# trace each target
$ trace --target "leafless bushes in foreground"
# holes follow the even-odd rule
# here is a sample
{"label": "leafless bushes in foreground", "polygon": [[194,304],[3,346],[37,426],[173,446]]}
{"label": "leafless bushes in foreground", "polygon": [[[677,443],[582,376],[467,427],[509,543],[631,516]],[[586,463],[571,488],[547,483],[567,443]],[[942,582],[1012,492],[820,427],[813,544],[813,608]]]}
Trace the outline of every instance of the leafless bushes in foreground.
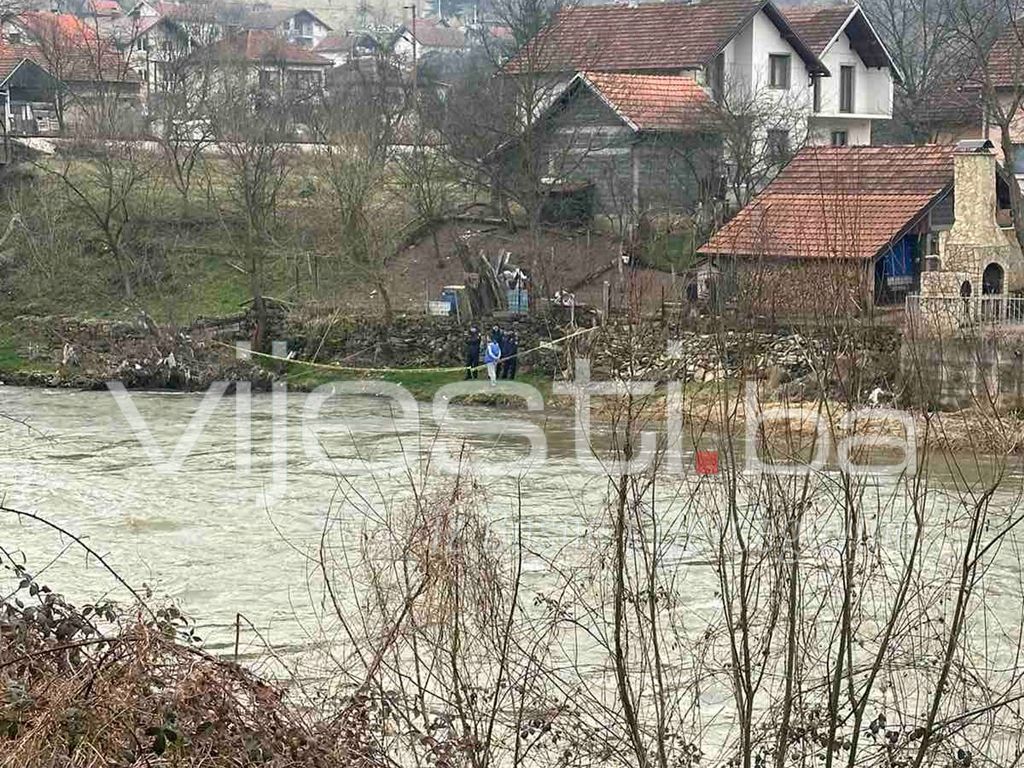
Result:
{"label": "leafless bushes in foreground", "polygon": [[[850,444],[846,463],[829,449],[825,466],[789,474],[770,465],[808,468],[822,433],[757,429],[748,444],[735,387],[716,382],[714,435],[692,424],[694,443],[718,451],[718,474],[680,477],[671,471],[672,447],[660,432],[650,464],[634,468],[621,463],[643,457],[641,433],[663,402],[622,387],[609,434],[594,438],[593,452],[605,462],[606,473],[578,495],[568,487],[552,510],[523,508],[522,486],[533,481],[510,473],[499,501],[493,480],[473,482],[470,471],[452,481],[410,471],[408,502],[346,486],[323,535],[317,562],[328,593],[328,620],[341,641],[333,656],[333,679],[379,703],[371,732],[376,753],[400,765],[629,766],[926,766],[1015,765],[1021,760],[1021,631],[1024,597],[1019,566],[1020,499],[1001,457],[956,457],[928,451],[931,435],[942,431],[941,415],[917,413],[916,459],[895,474],[863,473],[855,464],[885,463],[885,451]],[[827,394],[801,408],[830,422],[856,404],[831,385]],[[769,469],[745,472],[751,449]],[[819,370],[836,371],[839,361],[826,359]]]}

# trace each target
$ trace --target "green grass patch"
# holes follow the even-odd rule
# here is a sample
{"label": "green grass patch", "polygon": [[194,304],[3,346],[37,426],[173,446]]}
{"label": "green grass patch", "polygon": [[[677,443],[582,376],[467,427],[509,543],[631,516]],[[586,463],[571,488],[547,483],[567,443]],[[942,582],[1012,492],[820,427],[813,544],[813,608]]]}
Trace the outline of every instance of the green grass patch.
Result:
{"label": "green grass patch", "polygon": [[651,241],[643,257],[644,262],[652,268],[667,272],[672,271],[679,273],[692,268],[695,263],[693,235],[693,231],[688,229],[678,232],[660,234]]}
{"label": "green grass patch", "polygon": [[18,329],[8,324],[0,325],[0,373],[23,373],[35,371],[46,372],[52,371],[53,366],[41,359],[32,360],[28,351],[32,343],[31,339]]}
{"label": "green grass patch", "polygon": [[[325,384],[343,381],[385,381],[401,385],[417,400],[431,400],[443,386],[465,380],[462,371],[426,371],[397,368],[384,371],[361,374],[357,371],[345,372],[317,368],[297,362],[285,365],[285,378],[290,388],[308,391]],[[502,395],[483,393],[465,398],[460,398],[455,401],[469,404],[523,406],[523,400]],[[538,389],[546,400],[550,399],[552,382],[547,376],[531,372],[518,374],[515,381],[528,384]],[[486,371],[480,370],[481,381],[486,382]]]}

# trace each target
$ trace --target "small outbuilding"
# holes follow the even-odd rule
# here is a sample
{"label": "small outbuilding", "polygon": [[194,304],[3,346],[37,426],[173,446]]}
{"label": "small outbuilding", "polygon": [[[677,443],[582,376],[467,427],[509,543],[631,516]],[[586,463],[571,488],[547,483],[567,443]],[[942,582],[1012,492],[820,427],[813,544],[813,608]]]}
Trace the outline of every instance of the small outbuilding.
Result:
{"label": "small outbuilding", "polygon": [[[610,72],[582,72],[577,74],[533,123],[525,136],[503,146],[495,155],[500,166],[501,187],[515,195],[550,197],[551,190],[587,188],[593,214],[606,216],[625,230],[643,218],[677,214],[689,215],[717,189],[722,143],[716,127],[716,107],[708,91],[689,75],[650,75]],[[523,188],[531,184],[540,184],[541,190]]]}
{"label": "small outbuilding", "polygon": [[984,209],[1000,244],[1017,254],[1005,258],[1006,284],[1020,280],[1019,253],[1011,227],[999,228],[995,221],[1008,221],[1009,191],[990,150],[951,144],[912,146],[807,147],[801,150],[770,185],[697,251],[704,259],[718,269],[722,283],[720,293],[753,312],[776,314],[849,314],[875,307],[902,306],[920,291],[924,270],[941,263],[947,234],[964,212]]}

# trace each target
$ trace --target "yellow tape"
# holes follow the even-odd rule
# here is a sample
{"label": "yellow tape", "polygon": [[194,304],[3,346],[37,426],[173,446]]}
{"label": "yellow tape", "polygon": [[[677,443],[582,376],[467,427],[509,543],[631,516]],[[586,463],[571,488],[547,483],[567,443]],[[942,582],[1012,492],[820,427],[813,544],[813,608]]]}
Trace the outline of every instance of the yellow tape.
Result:
{"label": "yellow tape", "polygon": [[[301,365],[322,370],[330,370],[344,372],[377,373],[404,372],[414,373],[441,372],[459,372],[467,370],[467,366],[412,368],[399,367],[375,368],[344,366],[293,359],[276,355],[247,350],[246,354],[283,363]],[[530,349],[502,359],[520,358],[530,354],[555,345],[577,336],[597,330],[596,326],[578,330],[561,338],[549,341]],[[238,347],[219,341],[214,341],[218,345],[233,349]],[[470,371],[484,369],[486,364],[470,367]]]}

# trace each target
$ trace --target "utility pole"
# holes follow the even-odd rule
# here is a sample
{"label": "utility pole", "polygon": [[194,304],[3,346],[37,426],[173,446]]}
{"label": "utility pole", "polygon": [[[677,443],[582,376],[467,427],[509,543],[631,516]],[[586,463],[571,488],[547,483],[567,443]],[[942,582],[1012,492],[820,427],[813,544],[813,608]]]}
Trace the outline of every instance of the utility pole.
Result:
{"label": "utility pole", "polygon": [[414,101],[418,103],[418,73],[417,50],[416,22],[417,20],[417,7],[415,3],[411,5],[403,6],[404,10],[411,10],[412,62],[412,86]]}

